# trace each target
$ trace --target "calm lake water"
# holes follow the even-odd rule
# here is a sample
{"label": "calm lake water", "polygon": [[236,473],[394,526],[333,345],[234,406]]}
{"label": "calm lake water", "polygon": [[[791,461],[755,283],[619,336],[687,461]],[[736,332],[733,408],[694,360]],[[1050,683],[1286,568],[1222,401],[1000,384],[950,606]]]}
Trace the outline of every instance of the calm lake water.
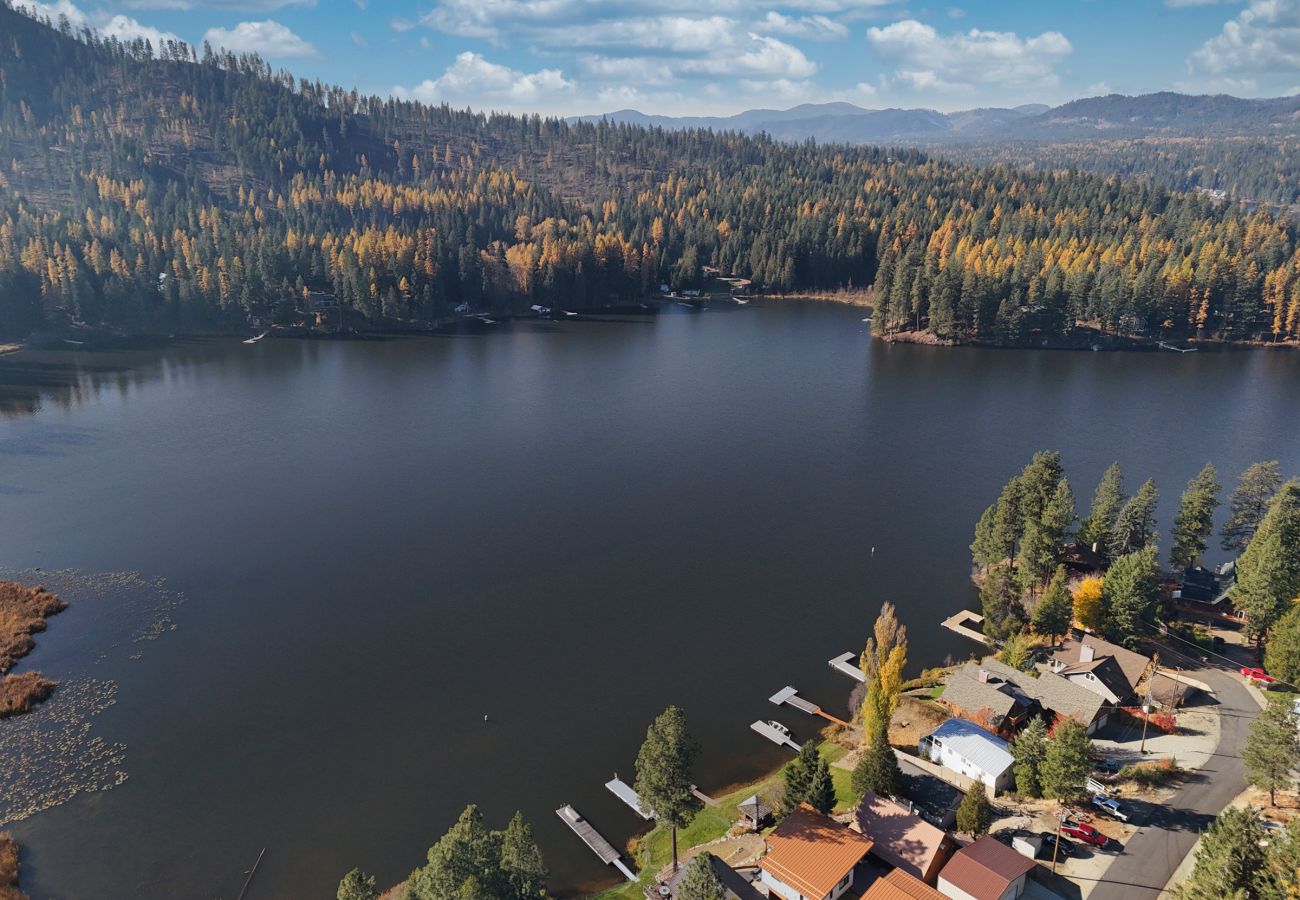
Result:
{"label": "calm lake water", "polygon": [[261,847],[268,848],[249,898],[329,897],[343,872],[358,864],[387,884],[406,876],[468,801],[499,826],[518,808],[533,822],[558,890],[592,890],[612,877],[553,814],[569,801],[618,843],[640,823],[602,785],[616,771],[628,777],[648,720],[670,702],[682,704],[705,750],[697,780],[711,790],[759,775],[785,757],[746,726],[775,715],[805,736],[815,723],[764,698],[788,683],[829,709],[842,710],[851,687],[825,660],[861,646],[882,600],[894,600],[910,630],[914,668],[974,649],[937,622],[970,601],[967,543],[977,514],[1037,448],[1060,448],[1082,506],[1106,464],[1119,459],[1131,485],[1157,478],[1165,528],[1184,484],[1209,459],[1229,482],[1249,461],[1271,457],[1300,472],[1300,355],[1292,353],[1103,354],[888,346],[869,339],[858,310],[813,305],[607,321],[516,323],[490,335],[357,342],[199,341],[149,353],[22,354],[0,360],[0,566],[137,572],[186,595],[169,631],[139,654],[114,633],[111,595],[74,605],[52,622],[29,663],[57,677],[88,675],[117,683],[116,703],[94,719],[95,734],[125,744],[123,785],[77,798],[11,826],[25,846],[24,886],[36,898],[233,898]]}

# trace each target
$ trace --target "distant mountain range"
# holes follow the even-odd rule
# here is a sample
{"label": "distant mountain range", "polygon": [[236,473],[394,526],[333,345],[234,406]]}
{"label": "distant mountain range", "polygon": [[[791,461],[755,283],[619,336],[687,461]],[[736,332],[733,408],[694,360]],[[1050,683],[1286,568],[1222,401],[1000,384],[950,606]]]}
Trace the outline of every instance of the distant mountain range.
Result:
{"label": "distant mountain range", "polygon": [[1191,95],[1163,92],[1136,96],[1114,94],[1072,101],[1056,107],[1033,103],[1012,108],[980,108],[945,114],[925,108],[867,109],[843,102],[801,105],[786,110],[756,109],[725,117],[678,117],[647,115],[629,108],[602,115],[577,117],[570,121],[608,121],[674,129],[704,128],[754,134],[762,132],[780,140],[797,141],[812,137],[821,142],[872,143],[899,141],[919,143],[1081,139],[1103,137],[1178,136],[1271,136],[1300,134],[1300,95],[1271,99],[1242,99],[1224,95]]}

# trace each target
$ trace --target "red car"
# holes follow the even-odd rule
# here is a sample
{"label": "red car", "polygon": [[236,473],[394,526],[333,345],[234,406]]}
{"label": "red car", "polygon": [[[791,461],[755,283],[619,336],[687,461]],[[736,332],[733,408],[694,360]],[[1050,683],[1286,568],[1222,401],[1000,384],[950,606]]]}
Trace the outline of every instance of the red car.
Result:
{"label": "red car", "polygon": [[1110,839],[1091,825],[1084,823],[1077,823],[1065,822],[1061,828],[1061,832],[1077,840],[1100,847],[1104,847]]}
{"label": "red car", "polygon": [[1272,683],[1276,682],[1276,678],[1266,673],[1262,668],[1256,667],[1243,667],[1240,671],[1242,675],[1249,679],[1268,683]]}

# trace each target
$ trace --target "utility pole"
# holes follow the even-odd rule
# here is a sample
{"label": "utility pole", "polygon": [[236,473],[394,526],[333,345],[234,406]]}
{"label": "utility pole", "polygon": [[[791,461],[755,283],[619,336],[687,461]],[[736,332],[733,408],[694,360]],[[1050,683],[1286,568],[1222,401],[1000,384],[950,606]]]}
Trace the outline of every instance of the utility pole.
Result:
{"label": "utility pole", "polygon": [[1058,811],[1057,822],[1056,836],[1053,848],[1052,863],[1052,874],[1055,875],[1057,868],[1057,860],[1060,847],[1061,835],[1061,831],[1066,813],[1063,808]]}

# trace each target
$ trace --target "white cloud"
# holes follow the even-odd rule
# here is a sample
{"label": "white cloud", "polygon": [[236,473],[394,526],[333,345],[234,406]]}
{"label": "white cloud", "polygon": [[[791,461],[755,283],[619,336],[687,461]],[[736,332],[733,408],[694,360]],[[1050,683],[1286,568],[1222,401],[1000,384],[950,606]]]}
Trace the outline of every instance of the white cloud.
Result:
{"label": "white cloud", "polygon": [[766,33],[815,40],[832,40],[844,38],[848,35],[848,28],[843,24],[820,14],[795,18],[770,10],[763,19],[755,25],[755,30]]}
{"label": "white cloud", "polygon": [[1023,38],[1013,32],[1000,32],[972,29],[967,32],[941,35],[931,26],[908,18],[883,27],[869,27],[867,34],[869,41],[881,57],[897,66],[892,79],[897,83],[918,92],[971,93],[975,85],[993,85],[1005,87],[1055,87],[1060,83],[1054,69],[1073,51],[1070,42],[1060,32],[1050,31],[1033,37]]}
{"label": "white cloud", "polygon": [[525,73],[490,61],[479,54],[467,51],[460,54],[438,79],[427,79],[413,88],[395,87],[392,92],[397,96],[432,103],[448,103],[454,106],[473,105],[477,107],[511,111],[543,111],[555,108],[556,103],[572,96],[577,86],[556,69],[542,69],[532,73]]}
{"label": "white cloud", "polygon": [[220,47],[236,53],[254,53],[267,58],[301,58],[316,57],[320,55],[314,46],[280,23],[270,19],[262,21],[241,22],[231,29],[217,27],[209,29],[203,38],[214,47]]}
{"label": "white cloud", "polygon": [[123,42],[129,42],[139,38],[147,39],[156,49],[165,41],[182,41],[177,35],[145,25],[130,17],[121,14],[111,15],[102,11],[87,13],[68,0],[58,0],[52,3],[33,2],[19,7],[27,9],[39,16],[46,17],[57,24],[62,16],[75,28],[89,27],[106,37],[113,37]]}
{"label": "white cloud", "polygon": [[1188,57],[1188,67],[1194,76],[1210,76],[1222,84],[1231,86],[1234,82],[1250,91],[1257,83],[1257,79],[1267,76],[1291,76],[1300,71],[1300,0],[1252,0],[1246,9],[1224,24],[1219,34],[1208,40]]}
{"label": "white cloud", "polygon": [[314,7],[317,0],[122,0],[122,5],[129,8],[144,9],[188,10],[202,8],[226,10],[255,11],[267,12],[287,7]]}

